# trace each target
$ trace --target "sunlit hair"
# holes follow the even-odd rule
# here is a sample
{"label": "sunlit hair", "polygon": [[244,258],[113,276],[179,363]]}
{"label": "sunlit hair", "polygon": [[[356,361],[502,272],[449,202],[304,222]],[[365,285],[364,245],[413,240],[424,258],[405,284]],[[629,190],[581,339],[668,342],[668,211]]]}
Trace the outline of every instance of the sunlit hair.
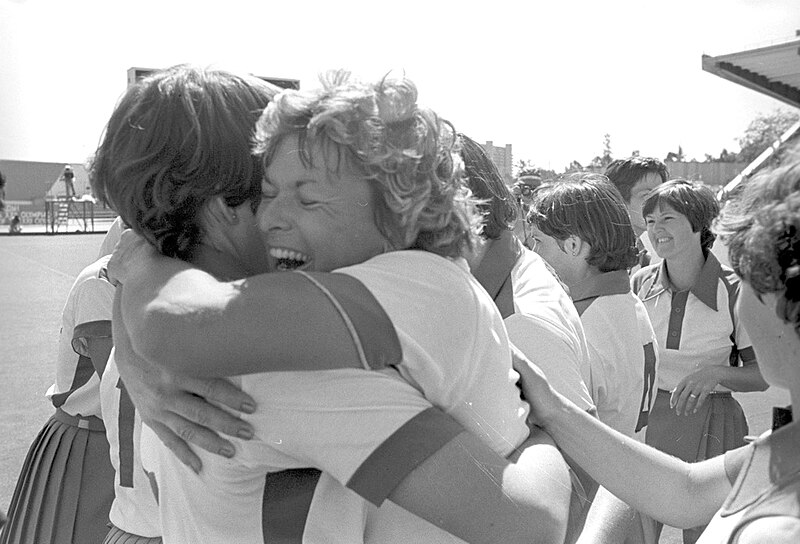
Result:
{"label": "sunlit hair", "polygon": [[464,163],[465,180],[472,193],[478,201],[478,208],[483,218],[481,235],[489,239],[498,239],[504,231],[512,230],[519,214],[519,209],[511,192],[494,163],[486,153],[482,146],[467,136],[460,133],[461,156]]}
{"label": "sunlit hair", "polygon": [[649,192],[645,198],[642,208],[642,214],[645,218],[654,211],[657,206],[662,210],[662,206],[667,205],[686,217],[691,225],[693,232],[701,232],[700,243],[704,257],[708,254],[714,243],[716,237],[711,228],[712,223],[719,213],[720,205],[713,191],[702,183],[679,179],[675,179],[658,186]]}
{"label": "sunlit hair", "polygon": [[666,182],[669,177],[668,170],[664,162],[656,158],[635,156],[624,159],[618,159],[614,160],[606,167],[605,174],[611,183],[616,186],[626,203],[630,202],[632,189],[634,185],[649,173],[657,174],[661,179],[662,183]]}
{"label": "sunlit hair", "polygon": [[590,245],[591,249],[586,262],[604,272],[626,270],[635,264],[637,259],[636,239],[626,207],[619,192],[604,175],[593,173],[576,173],[557,180],[546,182],[534,191],[527,220],[543,233],[556,239],[563,250],[563,241],[574,235]]}
{"label": "sunlit hair", "polygon": [[474,202],[462,181],[462,163],[458,154],[457,139],[452,125],[430,110],[417,106],[417,88],[407,78],[394,79],[387,77],[374,84],[360,82],[345,71],[329,71],[320,76],[321,86],[317,89],[284,91],[268,106],[257,125],[255,152],[263,156],[265,165],[269,165],[282,139],[296,135],[300,145],[300,158],[304,165],[312,167],[311,150],[316,148],[321,151],[326,168],[336,172],[343,163],[362,173],[365,179],[372,182],[376,213],[375,225],[387,239],[391,249],[423,249],[446,256],[458,256],[472,247],[480,221]]}
{"label": "sunlit hair", "polygon": [[203,236],[199,218],[204,205],[213,197],[223,197],[228,206],[236,207],[250,200],[257,207],[263,170],[261,162],[250,153],[255,122],[278,88],[254,77],[181,65],[160,71],[130,87],[119,102],[108,123],[90,168],[90,180],[95,194],[116,210],[124,221],[165,255],[189,260]]}
{"label": "sunlit hair", "polygon": [[728,246],[730,261],[733,268],[755,291],[761,294],[775,292],[779,293],[777,311],[784,320],[795,325],[795,329],[800,335],[800,145],[796,145],[783,159],[783,165],[759,173],[754,177],[744,182],[743,188],[728,201],[714,224],[714,229]]}

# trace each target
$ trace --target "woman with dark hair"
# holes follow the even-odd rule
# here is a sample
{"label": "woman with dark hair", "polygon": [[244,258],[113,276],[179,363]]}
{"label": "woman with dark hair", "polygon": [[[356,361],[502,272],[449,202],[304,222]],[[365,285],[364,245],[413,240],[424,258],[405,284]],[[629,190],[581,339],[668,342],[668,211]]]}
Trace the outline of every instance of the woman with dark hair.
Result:
{"label": "woman with dark hair", "polygon": [[584,328],[589,349],[589,365],[584,371],[584,379],[591,393],[601,421],[631,437],[647,425],[657,364],[655,335],[642,302],[631,291],[627,270],[636,262],[635,238],[624,202],[617,189],[602,174],[576,174],[562,180],[542,185],[534,193],[528,217],[533,247],[555,270],[568,287]]}
{"label": "woman with dark hair", "polygon": [[[712,191],[702,184],[683,180],[673,180],[657,187],[645,199],[642,210],[649,238],[662,262],[642,269],[632,279],[634,289],[645,304],[658,339],[660,362],[657,393],[646,437],[648,444],[688,462],[702,461],[743,445],[748,426],[743,410],[731,391],[763,391],[767,386],[760,374],[750,339],[740,322],[737,301],[740,291],[740,282],[731,269],[721,265],[710,250],[716,237],[710,228],[719,211],[719,205]],[[684,531],[684,543],[694,542],[702,531],[702,527]]]}

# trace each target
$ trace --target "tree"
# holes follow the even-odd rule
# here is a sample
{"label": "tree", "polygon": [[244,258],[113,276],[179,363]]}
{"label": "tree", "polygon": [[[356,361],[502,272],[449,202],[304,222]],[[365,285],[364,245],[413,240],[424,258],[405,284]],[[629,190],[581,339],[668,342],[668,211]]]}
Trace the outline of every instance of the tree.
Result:
{"label": "tree", "polygon": [[741,149],[738,155],[738,160],[748,163],[752,162],[789,128],[800,119],[800,113],[783,109],[776,109],[767,114],[759,113],[750,123],[742,136],[737,140]]}
{"label": "tree", "polygon": [[668,152],[666,159],[665,157],[665,162],[683,162],[685,158],[685,155],[682,148],[679,144],[677,152],[671,152],[673,151]]}
{"label": "tree", "polygon": [[604,170],[613,160],[611,148],[611,137],[608,133],[604,135],[603,142],[603,152],[601,156],[597,156],[593,158],[589,165],[589,167],[595,170]]}

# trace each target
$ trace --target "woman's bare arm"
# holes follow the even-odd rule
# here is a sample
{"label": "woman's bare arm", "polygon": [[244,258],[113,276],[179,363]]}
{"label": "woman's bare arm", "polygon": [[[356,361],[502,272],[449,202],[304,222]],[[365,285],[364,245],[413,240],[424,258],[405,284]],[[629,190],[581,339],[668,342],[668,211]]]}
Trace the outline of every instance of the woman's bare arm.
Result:
{"label": "woman's bare arm", "polygon": [[[135,351],[147,360],[177,372],[200,377],[227,376],[268,371],[326,370],[336,368],[374,368],[394,362],[390,360],[367,361],[354,340],[352,323],[348,323],[329,297],[306,276],[293,273],[271,273],[231,282],[221,282],[209,274],[182,261],[161,257],[145,242],[128,238],[129,245],[114,257],[108,266],[113,278],[126,286],[121,300],[122,318]],[[356,279],[332,273],[332,284],[357,293],[363,292],[365,301],[372,296]],[[386,342],[384,335],[371,335],[364,340],[375,343]],[[352,297],[359,304],[359,297]]]}
{"label": "woman's bare arm", "polygon": [[514,366],[521,375],[523,390],[532,408],[531,416],[535,423],[545,428],[553,437],[560,448],[591,475],[601,485],[630,505],[656,519],[676,527],[691,527],[707,523],[720,507],[731,488],[724,466],[724,456],[698,463],[686,463],[615,431],[589,415],[552,389],[541,372],[531,364],[522,364],[517,361]]}

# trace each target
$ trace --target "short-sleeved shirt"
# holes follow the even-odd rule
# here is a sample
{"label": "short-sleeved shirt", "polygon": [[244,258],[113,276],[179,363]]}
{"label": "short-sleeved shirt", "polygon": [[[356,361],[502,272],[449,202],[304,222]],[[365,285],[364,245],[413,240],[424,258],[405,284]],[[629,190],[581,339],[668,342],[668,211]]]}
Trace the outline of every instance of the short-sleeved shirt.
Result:
{"label": "short-sleeved shirt", "polygon": [[499,239],[489,241],[484,257],[473,273],[495,302],[503,317],[511,341],[530,360],[539,366],[555,389],[583,409],[589,411],[594,410],[594,404],[583,378],[589,371],[588,347],[581,320],[568,294],[539,255],[525,248],[511,232],[504,232]]}
{"label": "short-sleeved shirt", "polygon": [[99,378],[96,373],[85,341],[92,337],[111,337],[111,317],[115,288],[107,279],[106,266],[110,257],[105,257],[96,261],[82,270],[77,277],[70,291],[62,313],[62,323],[59,336],[55,383],[48,389],[46,395],[55,406],[74,416],[79,415],[84,417],[95,416],[100,417]]}
{"label": "short-sleeved shirt", "polygon": [[[720,509],[703,532],[697,544],[733,543],[742,529],[755,520],[773,517],[794,518],[795,528],[800,527],[800,457],[797,453],[800,449],[800,429],[794,424],[761,437],[752,444],[725,453],[725,467],[729,477],[733,474],[731,491]],[[789,540],[775,540],[775,534],[763,536],[776,544],[789,544]]]}
{"label": "short-sleeved shirt", "polygon": [[[720,264],[713,254],[709,253],[694,286],[690,290],[678,291],[672,286],[669,280],[665,261],[642,269],[632,279],[633,288],[644,304],[656,334],[659,350],[658,388],[671,392],[684,377],[702,368],[715,365],[744,365],[755,363],[755,354],[746,331],[739,323],[737,302],[740,286],[740,280],[731,269]],[[723,385],[717,385],[716,390],[728,391]]]}
{"label": "short-sleeved shirt", "polygon": [[[424,251],[403,251],[380,255],[362,264],[337,271],[358,278],[373,293],[393,321],[403,348],[404,359],[397,369],[406,380],[423,392],[425,398],[452,416],[465,428],[480,438],[502,456],[506,456],[528,436],[525,420],[528,410],[515,384],[519,377],[511,367],[511,355],[502,317],[489,295],[469,272],[466,261],[459,259],[452,261]],[[305,535],[307,542],[355,542],[363,534],[366,542],[461,542],[457,538],[390,502],[384,503],[379,509],[358,503],[354,494],[345,492],[324,474],[313,500]]]}
{"label": "short-sleeved shirt", "polygon": [[109,444],[109,453],[115,472],[115,496],[110,512],[110,521],[118,528],[128,533],[144,537],[156,537],[161,535],[158,506],[151,488],[150,482],[142,468],[139,448],[142,422],[121,381],[116,362],[114,349],[112,350],[102,376],[99,391],[107,437]]}
{"label": "short-sleeved shirt", "polygon": [[657,368],[657,341],[646,310],[642,302],[632,293],[627,272],[622,270],[599,274],[581,282],[571,289],[573,299],[584,326],[590,354],[590,375],[587,382],[597,407],[600,420],[626,435],[633,436],[646,426],[648,415],[655,397],[654,392]]}
{"label": "short-sleeved shirt", "polygon": [[[423,397],[419,390],[455,405],[488,442],[507,453],[527,437],[527,405],[519,399],[502,321],[488,296],[468,273],[466,267],[426,252],[409,251],[381,255],[363,264],[340,271],[359,279],[371,290],[393,322],[404,355],[398,369],[374,371],[348,369],[300,373],[276,372],[246,376],[234,380],[256,399],[260,411],[247,417],[257,430],[254,440],[236,442],[238,454],[229,460],[201,453],[205,469],[197,477],[175,460],[146,426],[142,432],[142,456],[145,469],[154,473],[162,506],[161,519],[165,540],[175,536],[195,542],[218,542],[235,533],[237,542],[262,542],[261,512],[265,473],[293,468],[318,467],[346,493],[357,497],[360,511],[346,510],[336,524],[344,529],[364,523],[364,504],[380,505],[402,479],[420,463],[464,429]],[[329,519],[327,510],[315,511],[316,505],[341,505],[337,499],[314,500],[308,521]],[[486,393],[498,380],[509,388],[489,398]],[[485,365],[492,370],[492,381],[481,380],[490,374],[480,368]],[[487,322],[486,314],[497,317],[497,322]],[[311,275],[310,280],[325,281],[318,275]],[[335,535],[329,535],[325,542],[336,541]]]}

